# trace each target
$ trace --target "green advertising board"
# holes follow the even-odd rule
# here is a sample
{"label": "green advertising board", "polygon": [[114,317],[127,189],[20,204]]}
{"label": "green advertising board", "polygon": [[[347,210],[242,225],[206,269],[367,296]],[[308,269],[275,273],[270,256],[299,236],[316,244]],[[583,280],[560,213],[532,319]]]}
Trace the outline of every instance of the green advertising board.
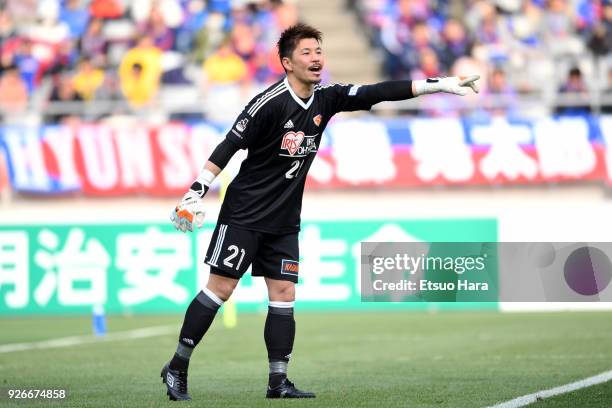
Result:
{"label": "green advertising board", "polygon": [[[181,313],[207,280],[209,269],[202,261],[215,226],[209,223],[193,234],[178,232],[169,224],[144,224],[86,224],[8,225],[0,226],[0,315],[49,314],[77,314],[90,313],[93,306],[103,305],[107,313]],[[496,308],[495,303],[376,303],[360,302],[360,245],[361,241],[384,242],[422,241],[437,242],[496,242],[498,236],[496,219],[463,219],[399,220],[390,219],[373,221],[352,220],[303,222],[300,237],[300,279],[297,290],[298,309],[303,310],[364,310],[436,308]],[[258,311],[267,308],[265,284],[262,278],[252,278],[247,272],[233,295],[239,311]]]}

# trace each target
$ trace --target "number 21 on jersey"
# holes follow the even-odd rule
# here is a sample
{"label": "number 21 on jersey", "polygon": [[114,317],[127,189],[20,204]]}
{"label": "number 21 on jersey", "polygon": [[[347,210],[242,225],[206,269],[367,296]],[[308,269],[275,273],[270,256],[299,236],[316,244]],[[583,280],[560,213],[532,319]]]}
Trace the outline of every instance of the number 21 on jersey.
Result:
{"label": "number 21 on jersey", "polygon": [[285,173],[285,177],[288,179],[292,179],[297,176],[302,165],[304,161],[299,159],[293,161],[289,170]]}

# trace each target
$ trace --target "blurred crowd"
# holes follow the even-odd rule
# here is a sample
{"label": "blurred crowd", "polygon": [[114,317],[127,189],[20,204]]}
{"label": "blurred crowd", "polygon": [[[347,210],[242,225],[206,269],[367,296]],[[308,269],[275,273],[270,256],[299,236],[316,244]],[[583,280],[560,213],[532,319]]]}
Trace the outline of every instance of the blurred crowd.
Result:
{"label": "blurred crowd", "polygon": [[[297,0],[0,0],[0,110],[4,123],[21,122],[34,112],[46,112],[42,120],[52,123],[83,119],[99,120],[105,117],[155,117],[155,112],[161,112],[160,121],[171,119],[206,119],[230,121],[247,98],[284,75],[274,44],[282,30],[298,21]],[[479,103],[490,102],[490,111],[506,114],[516,112],[522,95],[535,95],[546,106],[558,105],[553,113],[583,113],[592,111],[594,92],[602,96],[598,110],[612,113],[612,0],[352,0],[369,29],[374,47],[382,51],[382,72],[389,78],[421,78],[475,72],[483,73],[484,96],[479,96]],[[439,110],[452,110],[441,97],[434,105]]]}
{"label": "blurred crowd", "polygon": [[[153,109],[160,103],[159,93],[164,89],[197,89],[203,92],[191,93],[195,102],[210,103],[200,95],[213,96],[220,93],[231,99],[244,85],[264,87],[283,76],[283,71],[277,57],[275,42],[283,29],[297,22],[297,10],[294,2],[278,0],[245,1],[217,0],[0,0],[0,109],[3,113],[5,123],[19,118],[29,105],[37,103],[55,107],[47,110],[46,121],[54,123],[75,119],[83,114],[78,107],[96,107],[96,102],[118,102],[115,115],[121,113],[132,114]],[[168,92],[169,103],[180,103],[183,94]]]}
{"label": "blurred crowd", "polygon": [[[504,111],[512,110],[517,95],[535,94],[553,101],[560,94],[571,93],[573,98],[557,107],[557,113],[584,113],[590,111],[589,101],[593,99],[593,91],[612,98],[612,0],[469,0],[463,1],[441,0],[363,0],[358,2],[363,18],[371,33],[374,45],[383,51],[384,71],[389,78],[421,78],[450,75],[465,72],[479,72],[484,74],[485,95],[494,100],[503,99]],[[603,102],[601,109],[610,112],[611,106]]]}

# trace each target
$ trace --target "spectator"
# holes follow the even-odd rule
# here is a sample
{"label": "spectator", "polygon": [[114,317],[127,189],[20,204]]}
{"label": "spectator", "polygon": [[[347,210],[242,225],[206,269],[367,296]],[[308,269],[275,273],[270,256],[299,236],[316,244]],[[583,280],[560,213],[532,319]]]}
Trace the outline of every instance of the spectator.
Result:
{"label": "spectator", "polygon": [[416,79],[423,79],[428,78],[439,77],[444,76],[445,72],[441,66],[436,52],[431,48],[423,48],[419,53],[419,64],[417,68],[412,71],[410,77]]}
{"label": "spectator", "polygon": [[[406,0],[400,0],[398,3],[398,10],[397,14],[390,18],[388,24],[383,25],[380,34],[380,42],[382,45],[385,56],[384,71],[393,79],[398,79],[406,76],[406,73],[411,69],[410,62],[406,65],[405,54],[405,50],[409,49],[412,28],[416,21],[410,1]],[[414,54],[409,54],[409,56],[414,56]]]}
{"label": "spectator", "polygon": [[162,68],[161,63],[161,58],[162,54],[161,50],[154,46],[151,37],[144,36],[140,38],[136,47],[132,48],[124,55],[119,68],[119,74],[122,92],[130,104],[134,107],[141,107],[151,101],[156,94],[159,86]]}
{"label": "spectator", "polygon": [[0,113],[5,121],[10,121],[12,115],[18,115],[24,112],[27,106],[28,98],[27,86],[25,82],[22,78],[17,67],[13,65],[4,68],[4,70],[0,79]]}
{"label": "spectator", "polygon": [[[108,72],[104,76],[104,80],[102,84],[98,89],[94,97],[95,99],[103,101],[107,101],[120,102],[125,100],[122,92],[120,80],[118,76]],[[116,103],[113,105],[118,106],[123,105],[120,103]]]}
{"label": "spectator", "polygon": [[133,108],[141,108],[150,103],[153,99],[157,92],[159,83],[158,81],[154,82],[150,76],[146,74],[145,68],[139,63],[135,63],[129,66],[130,71],[127,73],[123,73],[121,77],[121,87],[123,94]]}
{"label": "spectator", "polygon": [[50,61],[48,71],[67,70],[72,70],[77,64],[79,58],[78,55],[78,50],[75,46],[75,42],[70,38],[59,45],[53,59]]}
{"label": "spectator", "polygon": [[283,77],[284,71],[279,61],[276,49],[266,52],[266,50],[259,50],[255,52],[255,56],[249,68],[250,70],[249,77],[258,84],[265,85],[271,84]]}
{"label": "spectator", "polygon": [[74,89],[79,96],[85,101],[89,101],[93,100],[99,88],[104,83],[105,77],[104,71],[94,67],[91,60],[87,58],[83,58],[80,62],[77,70],[73,78]]}
{"label": "spectator", "polygon": [[279,6],[278,2],[268,1],[259,4],[250,11],[251,18],[250,25],[252,26],[254,37],[257,43],[257,47],[268,50],[274,47],[278,38],[279,33],[279,21],[277,18],[277,9]]}
{"label": "spectator", "polygon": [[53,83],[53,87],[49,99],[51,113],[47,115],[46,122],[55,124],[64,123],[78,119],[80,115],[81,105],[74,103],[82,101],[81,97],[77,93],[74,88],[72,79],[69,75],[59,72],[54,74],[52,79]]}
{"label": "spectator", "polygon": [[205,61],[203,68],[206,79],[209,84],[220,85],[237,84],[243,81],[247,78],[247,67],[245,63],[233,50],[229,40],[225,40],[221,45],[218,50]]}
{"label": "spectator", "polygon": [[177,50],[187,55],[192,49],[192,48],[196,34],[203,28],[208,17],[208,13],[206,9],[206,3],[202,0],[191,0],[186,3],[185,18],[183,24],[178,27],[176,36],[175,45]]}
{"label": "spectator", "polygon": [[88,24],[89,18],[90,16],[86,8],[84,7],[83,0],[67,0],[66,3],[60,12],[59,19],[68,26],[71,38],[80,38],[83,34]]}
{"label": "spectator", "polygon": [[602,18],[609,31],[610,27],[612,24],[612,0],[604,0],[603,5],[603,7]]}
{"label": "spectator", "polygon": [[294,25],[298,22],[298,13],[296,5],[288,2],[283,2],[278,0],[270,2],[274,5],[273,9],[273,13],[275,18],[275,24],[278,35],[287,28]]}
{"label": "spectator", "polygon": [[24,39],[21,43],[18,50],[13,57],[13,61],[17,66],[27,89],[28,95],[32,94],[38,84],[38,76],[40,65],[39,61],[32,55],[32,42],[28,39]]}
{"label": "spectator", "polygon": [[430,28],[425,22],[418,22],[413,25],[411,32],[411,39],[405,46],[403,54],[403,64],[405,72],[407,73],[421,65],[421,55],[423,51],[428,50],[434,51],[436,55],[436,59],[438,59],[439,48]]}
{"label": "spectator", "polygon": [[173,47],[174,41],[174,32],[167,26],[159,6],[153,6],[148,20],[139,26],[139,33],[152,38],[155,46],[164,51],[168,51]]}
{"label": "spectator", "polygon": [[80,52],[85,57],[95,59],[99,61],[106,61],[106,54],[107,42],[103,33],[103,21],[99,18],[90,20],[85,32],[80,41]]}
{"label": "spectator", "polygon": [[505,71],[499,67],[495,67],[489,76],[487,86],[482,95],[482,102],[489,114],[493,116],[512,116],[516,114],[517,104],[515,90],[508,83]]}
{"label": "spectator", "polygon": [[588,89],[584,81],[581,70],[577,67],[574,67],[570,69],[566,82],[559,88],[559,93],[566,94],[572,99],[571,103],[558,106],[556,110],[556,114],[567,115],[578,115],[587,114],[591,112],[589,100]]}
{"label": "spectator", "polygon": [[225,36],[223,28],[226,22],[226,15],[216,12],[211,12],[208,16],[203,27],[197,32],[193,42],[192,59],[197,62],[202,62],[218,48]]}
{"label": "spectator", "polygon": [[598,57],[604,57],[608,55],[612,52],[612,32],[605,24],[601,23],[596,25],[593,30],[587,44],[589,48],[594,55]]}
{"label": "spectator", "polygon": [[444,26],[442,36],[443,40],[443,44],[441,52],[441,61],[444,67],[448,70],[458,58],[462,57],[470,53],[471,44],[464,27],[458,20],[453,19],[449,19]]}
{"label": "spectator", "polygon": [[[419,63],[417,67],[410,72],[410,77],[414,79],[421,79],[444,76],[444,72],[440,64],[437,53],[431,48],[424,48],[419,51],[418,58]],[[451,99],[444,95],[440,94],[438,95],[425,95],[421,106],[425,106],[422,111],[425,115],[432,117],[450,116],[455,115],[456,110]]]}
{"label": "spectator", "polygon": [[417,22],[429,20],[432,16],[432,11],[429,4],[428,0],[397,0],[397,7],[402,20],[403,20],[410,25],[412,25]]}
{"label": "spectator", "polygon": [[485,1],[476,1],[470,7],[466,15],[466,21],[477,42],[486,45],[495,44],[500,41],[500,36],[498,30],[498,15],[493,2]]}
{"label": "spectator", "polygon": [[243,22],[239,22],[235,24],[231,34],[231,40],[233,48],[238,56],[242,58],[247,65],[252,65],[256,54],[256,43],[255,34],[251,26]]}
{"label": "spectator", "polygon": [[[64,23],[58,20],[59,10],[57,3],[50,1],[44,1],[39,3],[39,11],[40,17],[38,21],[27,29],[27,37],[32,43],[32,54],[44,68],[50,66],[55,58],[59,48],[64,42],[70,39],[70,34],[69,27]],[[55,4],[55,6],[47,8],[50,4]]]}
{"label": "spectator", "polygon": [[232,50],[230,40],[226,39],[215,53],[208,58],[203,65],[203,70],[205,79],[204,88],[206,99],[205,103],[207,107],[215,106],[215,109],[208,109],[207,114],[209,119],[222,122],[230,119],[239,108],[243,100],[244,92],[243,86],[248,78],[247,64]]}
{"label": "spectator", "polygon": [[567,0],[548,0],[546,4],[546,9],[543,16],[541,28],[544,35],[545,41],[544,46],[555,56],[573,55],[580,54],[584,49],[584,45],[575,34],[575,15]]}
{"label": "spectator", "polygon": [[[283,76],[284,72],[278,60],[275,45],[280,30],[296,23],[298,16],[296,4],[292,1],[264,0],[257,2],[233,2],[229,0],[138,0],[132,1],[110,0],[0,0],[4,7],[0,7],[0,61],[2,66],[17,65],[31,97],[34,97],[43,75],[77,67],[72,83],[77,96],[84,100],[91,100],[106,90],[106,84],[113,79],[118,85],[119,95],[124,94],[135,106],[153,98],[163,79],[173,84],[184,84],[192,80],[194,71],[191,62],[205,65],[211,81],[208,85],[219,89],[224,87],[245,90],[242,85],[253,83],[257,85],[272,82]],[[401,0],[401,8],[409,18],[432,14],[427,1],[421,0]],[[57,79],[53,84],[54,98],[65,100],[69,92],[64,80]],[[153,44],[144,45],[139,41],[137,47],[128,48],[135,31],[144,37],[151,37]],[[232,38],[232,47],[220,47],[220,43],[228,36]],[[144,87],[136,84],[149,84],[149,92],[144,92]],[[184,58],[187,51],[198,59]],[[162,51],[165,71],[161,77]],[[227,72],[217,69],[221,66],[229,67]],[[118,75],[108,74],[118,68]],[[168,71],[170,65],[177,69]],[[105,74],[101,69],[110,69]],[[210,57],[210,62],[204,63]]]}
{"label": "spectator", "polygon": [[594,55],[601,57],[609,56],[612,51],[612,1],[606,1],[603,8],[602,17],[601,22],[595,24],[588,42],[588,46]]}
{"label": "spectator", "polygon": [[[575,10],[576,15],[575,20],[575,26],[578,32],[583,32],[588,31],[593,28],[598,19],[598,10],[601,6],[600,1],[586,0],[573,0],[573,3]],[[602,1],[605,3],[606,0]]]}

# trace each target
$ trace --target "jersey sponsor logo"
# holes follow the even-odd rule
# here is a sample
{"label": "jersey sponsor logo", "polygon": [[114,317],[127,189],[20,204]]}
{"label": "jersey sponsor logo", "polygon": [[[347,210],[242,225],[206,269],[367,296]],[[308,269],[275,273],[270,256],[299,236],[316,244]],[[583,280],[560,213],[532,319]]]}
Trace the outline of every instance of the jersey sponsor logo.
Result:
{"label": "jersey sponsor logo", "polygon": [[[303,140],[297,140],[295,144],[297,146],[297,150],[293,151],[288,149],[284,144],[292,144],[289,142],[283,142],[281,149],[280,156],[289,157],[304,157],[312,153],[316,154],[317,150],[316,138],[320,134],[308,135],[303,135],[303,132],[299,131],[301,132],[297,132],[298,137],[301,133],[303,136]],[[287,150],[288,154],[284,153],[283,150]],[[291,139],[294,136],[290,136]],[[294,132],[288,132],[291,133],[296,133]]]}
{"label": "jersey sponsor logo", "polygon": [[245,119],[239,121],[236,125],[236,129],[240,132],[243,132],[245,129],[248,123],[248,119],[247,118],[243,118]]}
{"label": "jersey sponsor logo", "polygon": [[290,119],[285,123],[284,128],[286,129],[290,129],[294,127],[294,125],[291,119]]}
{"label": "jersey sponsor logo", "polygon": [[322,120],[322,116],[321,114],[317,114],[317,115],[313,117],[313,122],[314,122],[316,126],[320,126],[320,124]]}
{"label": "jersey sponsor logo", "polygon": [[291,131],[286,133],[283,137],[282,141],[281,148],[287,150],[292,157],[298,150],[302,143],[304,139],[304,133],[300,131],[301,132],[295,132]]}
{"label": "jersey sponsor logo", "polygon": [[281,274],[288,275],[297,276],[299,271],[299,263],[300,262],[292,260],[284,259],[282,260],[281,269]]}

